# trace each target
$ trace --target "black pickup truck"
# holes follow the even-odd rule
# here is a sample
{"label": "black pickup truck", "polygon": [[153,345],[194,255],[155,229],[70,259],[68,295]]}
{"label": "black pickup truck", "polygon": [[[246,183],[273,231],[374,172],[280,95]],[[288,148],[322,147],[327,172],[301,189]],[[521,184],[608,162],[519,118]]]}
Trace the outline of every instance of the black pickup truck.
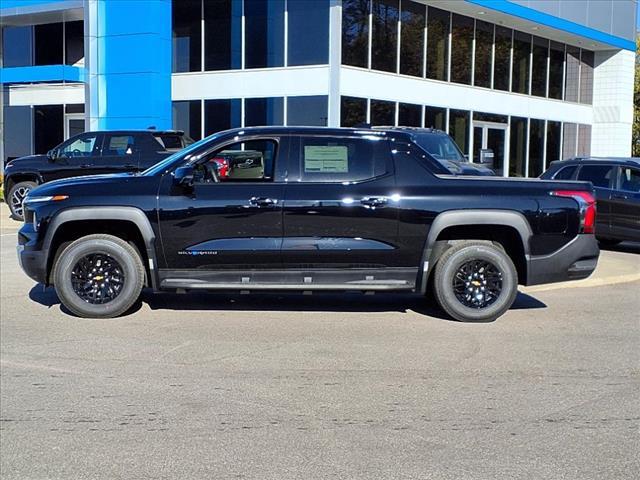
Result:
{"label": "black pickup truck", "polygon": [[24,204],[25,222],[18,235],[20,264],[32,279],[55,288],[61,301],[72,313],[87,317],[114,317],[129,311],[143,288],[184,292],[198,290],[255,291],[401,291],[425,294],[431,288],[439,304],[453,318],[464,321],[495,320],[512,306],[519,286],[585,278],[595,269],[599,253],[594,234],[595,208],[592,185],[586,182],[529,180],[454,176],[401,130],[258,127],[225,131],[206,138],[141,173],[92,176],[47,183],[31,191]]}
{"label": "black pickup truck", "polygon": [[181,131],[162,131],[150,129],[141,130],[98,131],[81,133],[68,139],[45,154],[22,157],[10,160],[5,166],[4,177],[4,194],[14,219],[23,220],[22,202],[30,190],[43,183],[53,180],[85,175],[142,171],[194,142]]}

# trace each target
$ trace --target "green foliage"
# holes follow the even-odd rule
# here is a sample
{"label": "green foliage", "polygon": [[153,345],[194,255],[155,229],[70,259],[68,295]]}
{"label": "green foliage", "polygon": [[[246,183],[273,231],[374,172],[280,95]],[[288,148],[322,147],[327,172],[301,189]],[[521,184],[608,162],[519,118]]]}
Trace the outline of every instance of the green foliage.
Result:
{"label": "green foliage", "polygon": [[640,33],[638,33],[636,39],[636,56],[635,69],[634,92],[634,117],[632,141],[632,155],[636,157],[640,157]]}

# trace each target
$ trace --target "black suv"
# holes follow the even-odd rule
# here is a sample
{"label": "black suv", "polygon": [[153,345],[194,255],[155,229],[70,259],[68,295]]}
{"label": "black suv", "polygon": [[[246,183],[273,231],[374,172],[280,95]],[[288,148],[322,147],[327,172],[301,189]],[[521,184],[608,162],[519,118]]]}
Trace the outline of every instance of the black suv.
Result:
{"label": "black suv", "polygon": [[640,241],[640,158],[597,158],[591,157],[552,162],[549,169],[541,175],[542,179],[590,181],[594,187],[597,201],[598,217],[596,232],[598,240],[604,245],[614,245],[623,241]]}
{"label": "black suv", "polygon": [[22,220],[23,216],[22,207],[23,200],[30,190],[42,183],[63,178],[93,174],[142,171],[194,142],[181,131],[131,130],[122,131],[86,132],[72,137],[51,150],[45,155],[37,155],[22,157],[11,160],[5,165],[4,178],[4,196],[14,218]]}
{"label": "black suv", "polygon": [[595,205],[590,183],[454,176],[415,142],[413,136],[403,131],[317,128],[255,127],[220,132],[177,153],[140,174],[118,174],[76,178],[43,185],[31,191],[24,202],[25,222],[18,236],[19,259],[25,272],[39,283],[54,285],[61,302],[74,314],[90,317],[112,317],[124,313],[136,302],[144,284],[156,290],[316,291],[345,290],[371,292],[399,291],[425,293],[430,286],[443,310],[458,320],[481,321],[497,318],[513,304],[519,283],[527,285],[585,278],[595,269],[599,251],[594,235]]}
{"label": "black suv", "polygon": [[375,129],[382,129],[387,131],[394,130],[401,131],[411,135],[414,141],[434,158],[444,165],[452,174],[459,175],[492,176],[496,174],[489,165],[474,163],[470,162],[460,149],[453,139],[444,131],[432,128],[409,127],[399,126],[397,127],[372,127]]}

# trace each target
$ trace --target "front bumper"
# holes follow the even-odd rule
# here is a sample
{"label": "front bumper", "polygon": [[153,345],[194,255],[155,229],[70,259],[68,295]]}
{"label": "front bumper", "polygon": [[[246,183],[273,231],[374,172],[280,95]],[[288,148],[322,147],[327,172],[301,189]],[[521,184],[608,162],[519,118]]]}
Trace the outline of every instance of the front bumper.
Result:
{"label": "front bumper", "polygon": [[18,243],[17,250],[19,263],[24,272],[31,278],[37,282],[47,284],[46,274],[47,268],[47,251],[41,250],[38,244],[38,232],[35,231],[31,222],[25,223],[18,233]]}
{"label": "front bumper", "polygon": [[552,254],[541,256],[533,256],[528,259],[527,278],[527,285],[534,285],[584,279],[588,277],[595,270],[600,252],[595,235],[589,234],[582,234],[576,236],[573,240]]}

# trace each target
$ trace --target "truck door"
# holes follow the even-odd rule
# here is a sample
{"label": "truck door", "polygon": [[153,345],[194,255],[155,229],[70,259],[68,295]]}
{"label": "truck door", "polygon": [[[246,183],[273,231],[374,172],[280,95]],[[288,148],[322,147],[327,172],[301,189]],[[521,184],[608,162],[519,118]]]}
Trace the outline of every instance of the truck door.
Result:
{"label": "truck door", "polygon": [[283,169],[279,160],[288,154],[288,142],[286,137],[251,137],[217,147],[196,162],[194,184],[190,191],[174,186],[171,174],[164,177],[159,196],[159,221],[167,269],[175,270],[196,270],[200,272],[223,269],[247,271],[253,269],[276,268],[281,267],[280,250],[282,235],[282,201],[284,192]]}
{"label": "truck door", "polygon": [[384,268],[393,267],[397,265],[396,250],[398,211],[396,204],[392,159],[387,139],[381,136],[366,135],[342,136],[299,136],[292,144],[289,165],[289,180],[286,187],[284,205],[284,235],[282,247],[282,259],[285,267],[324,268]]}

